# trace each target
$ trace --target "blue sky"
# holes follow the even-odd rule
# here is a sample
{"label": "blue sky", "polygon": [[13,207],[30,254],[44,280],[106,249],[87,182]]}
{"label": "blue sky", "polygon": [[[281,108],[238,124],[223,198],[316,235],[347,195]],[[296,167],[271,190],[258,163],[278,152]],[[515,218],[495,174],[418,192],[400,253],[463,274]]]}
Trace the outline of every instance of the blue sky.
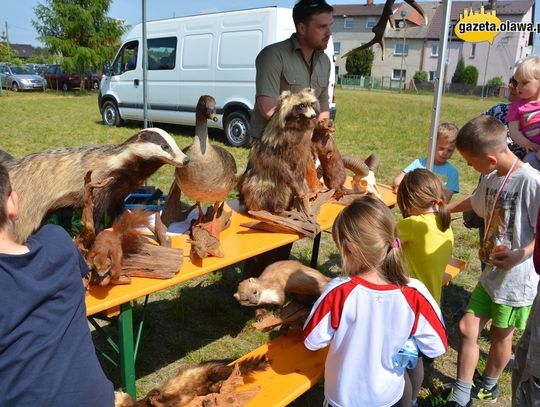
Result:
{"label": "blue sky", "polygon": [[[295,0],[146,0],[147,19],[151,20],[220,11],[275,5],[285,7],[293,7]],[[4,32],[7,23],[10,43],[41,45],[36,38],[37,35],[30,21],[34,18],[34,9],[36,5],[45,1],[31,0],[11,1],[0,18],[0,32]],[[141,2],[136,0],[113,0],[109,14],[112,17],[125,20],[127,24],[134,25],[142,21]],[[364,3],[366,0],[340,0],[336,1],[328,1],[332,4],[353,4]],[[540,55],[540,37],[537,33],[535,44],[535,55]],[[540,7],[536,7],[535,21],[540,23]],[[385,1],[375,0],[377,4]]]}
{"label": "blue sky", "polygon": [[[146,0],[147,19],[151,20],[212,12],[250,8],[264,6],[270,6],[293,7],[296,1],[292,0]],[[34,9],[38,3],[44,4],[44,1],[33,0],[11,1],[8,10],[4,8],[0,21],[0,32],[5,31],[5,24],[7,20],[9,39],[11,43],[20,43],[36,45],[41,45],[36,38],[37,35],[31,23],[34,18]],[[127,24],[134,25],[142,21],[142,10],[141,1],[133,0],[113,0],[108,15],[115,18],[125,20]],[[335,4],[351,4],[358,3],[358,0],[340,0]]]}

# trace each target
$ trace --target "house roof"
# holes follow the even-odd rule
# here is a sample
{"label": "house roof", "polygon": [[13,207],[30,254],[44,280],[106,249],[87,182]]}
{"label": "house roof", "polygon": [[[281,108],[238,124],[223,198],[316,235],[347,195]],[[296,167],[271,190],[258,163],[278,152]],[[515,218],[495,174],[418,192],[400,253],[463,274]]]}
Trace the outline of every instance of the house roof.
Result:
{"label": "house roof", "polygon": [[[335,9],[333,13],[335,15],[345,15],[349,17],[354,16],[370,16],[379,17],[382,13],[385,4],[353,4],[341,5],[335,4],[331,6]],[[397,8],[397,5],[393,5],[393,9]]]}
{"label": "house roof", "polygon": [[[426,38],[432,20],[439,6],[440,2],[423,2],[418,4],[421,6],[428,21],[428,25],[425,25],[423,20],[420,15],[408,5],[404,3],[400,4],[400,8],[406,9],[409,13],[405,18],[407,24],[404,29],[405,33],[402,30],[396,29],[397,30],[387,29],[385,34],[385,38],[403,38],[404,34],[408,38],[416,38],[421,39]],[[394,15],[397,20],[397,12]]]}
{"label": "house roof", "polygon": [[35,50],[33,46],[28,44],[16,44],[10,43],[10,48],[16,52],[17,52],[19,58],[23,58],[23,59],[27,58],[31,56],[35,53]]}
{"label": "house roof", "polygon": [[[496,1],[496,6],[495,8],[497,16],[523,15],[523,14],[527,13],[534,3],[534,0],[509,0],[505,1]],[[488,4],[486,1],[454,1],[451,6],[451,21],[456,21],[459,19],[459,15],[463,13],[464,9],[468,9],[479,10],[483,4],[486,9]],[[430,39],[440,38],[441,29],[444,10],[443,4],[436,11],[433,17],[432,23],[430,24],[426,37]]]}

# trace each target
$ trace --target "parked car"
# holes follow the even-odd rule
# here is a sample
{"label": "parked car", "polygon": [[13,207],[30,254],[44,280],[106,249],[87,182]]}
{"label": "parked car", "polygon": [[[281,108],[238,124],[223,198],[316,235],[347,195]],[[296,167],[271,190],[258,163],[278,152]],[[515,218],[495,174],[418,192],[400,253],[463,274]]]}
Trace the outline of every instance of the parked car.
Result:
{"label": "parked car", "polygon": [[[64,91],[75,88],[80,88],[81,84],[80,74],[74,73],[66,72],[61,65],[55,64],[48,66],[43,76],[46,80],[49,87],[53,89],[61,89]],[[85,74],[84,83],[84,87],[87,89],[98,89],[100,80],[97,74],[91,73]]]}
{"label": "parked car", "polygon": [[44,64],[37,64],[27,63],[26,66],[30,71],[32,71],[38,75],[42,76],[48,65]]}
{"label": "parked car", "polygon": [[25,67],[17,66],[4,63],[0,63],[0,80],[2,88],[9,88],[13,91],[16,92],[20,90],[45,90],[47,85],[46,81],[40,76],[30,71]]}

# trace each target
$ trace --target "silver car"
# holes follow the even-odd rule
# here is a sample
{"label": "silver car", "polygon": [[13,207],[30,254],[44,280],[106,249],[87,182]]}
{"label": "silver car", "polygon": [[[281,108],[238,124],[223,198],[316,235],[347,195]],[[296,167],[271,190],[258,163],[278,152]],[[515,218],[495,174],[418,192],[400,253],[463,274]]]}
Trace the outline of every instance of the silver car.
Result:
{"label": "silver car", "polygon": [[4,64],[0,64],[0,80],[3,88],[9,88],[13,91],[16,92],[20,90],[45,90],[47,85],[45,80],[40,76],[34,73],[31,73],[26,67]]}

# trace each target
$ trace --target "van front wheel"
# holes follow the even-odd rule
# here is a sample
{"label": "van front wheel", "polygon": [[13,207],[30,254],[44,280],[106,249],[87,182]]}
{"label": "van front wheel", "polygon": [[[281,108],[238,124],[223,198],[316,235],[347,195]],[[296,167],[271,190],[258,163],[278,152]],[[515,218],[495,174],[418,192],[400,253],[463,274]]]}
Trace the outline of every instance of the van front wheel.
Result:
{"label": "van front wheel", "polygon": [[104,124],[111,126],[116,126],[120,125],[121,121],[120,115],[117,107],[115,103],[109,100],[104,103],[102,112],[102,116]]}
{"label": "van front wheel", "polygon": [[231,145],[237,147],[246,146],[251,143],[251,138],[249,134],[250,130],[250,127],[248,115],[242,111],[233,111],[226,116],[224,120],[224,129],[227,140]]}

